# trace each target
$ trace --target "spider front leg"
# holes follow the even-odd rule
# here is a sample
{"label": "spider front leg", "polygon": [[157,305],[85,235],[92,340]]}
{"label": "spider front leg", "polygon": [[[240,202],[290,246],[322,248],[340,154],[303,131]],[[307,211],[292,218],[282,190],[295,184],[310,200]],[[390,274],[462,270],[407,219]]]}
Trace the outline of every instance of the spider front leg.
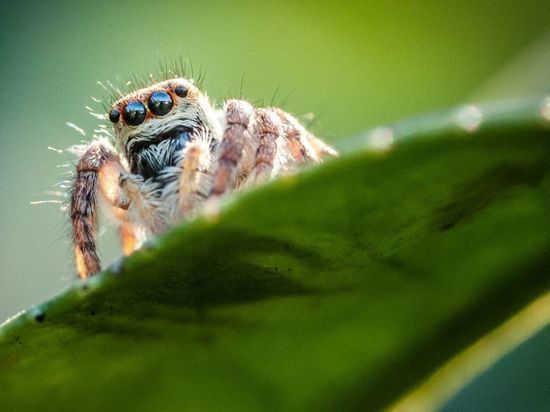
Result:
{"label": "spider front leg", "polygon": [[135,226],[130,220],[128,213],[128,209],[130,201],[122,190],[120,183],[121,176],[127,175],[127,172],[118,159],[115,161],[107,161],[99,171],[100,190],[104,198],[107,202],[116,218],[120,223],[118,229],[118,234],[121,242],[122,250],[124,255],[129,255],[136,249],[138,244]]}
{"label": "spider front leg", "polygon": [[121,241],[122,250],[124,255],[127,256],[134,252],[138,246],[137,234],[136,233],[135,226],[127,220],[123,220],[118,229],[118,234]]}
{"label": "spider front leg", "polygon": [[75,261],[78,275],[82,280],[102,270],[96,248],[96,232],[98,199],[100,194],[104,196],[114,208],[120,210],[119,214],[123,214],[123,210],[129,206],[121,197],[118,188],[118,179],[120,174],[124,169],[118,157],[108,145],[100,142],[94,142],[81,157],[76,167],[76,177],[71,195],[70,216],[73,232],[73,238]]}
{"label": "spider front leg", "polygon": [[208,193],[204,193],[203,184],[206,171],[210,162],[210,153],[208,136],[201,132],[194,136],[194,140],[188,143],[182,153],[181,177],[179,183],[178,207],[184,217],[188,217],[198,203],[208,196]]}
{"label": "spider front leg", "polygon": [[128,203],[127,212],[130,220],[139,222],[148,229],[151,234],[159,234],[166,230],[168,226],[166,221],[159,212],[162,207],[162,201],[158,195],[159,185],[153,181],[144,179],[142,175],[123,173],[119,175],[120,196]]}

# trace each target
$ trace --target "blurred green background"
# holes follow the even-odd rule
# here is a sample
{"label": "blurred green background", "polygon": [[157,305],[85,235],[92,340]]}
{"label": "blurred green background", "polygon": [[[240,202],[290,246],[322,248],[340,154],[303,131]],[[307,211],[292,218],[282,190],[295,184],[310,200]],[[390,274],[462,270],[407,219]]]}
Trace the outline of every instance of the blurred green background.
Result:
{"label": "blurred green background", "polygon": [[[1,2],[1,71],[2,109],[0,113],[0,163],[3,180],[0,186],[0,320],[60,291],[74,279],[65,217],[56,204],[31,205],[30,201],[58,199],[47,192],[60,189],[53,185],[67,177],[72,156],[48,150],[48,146],[61,149],[80,142],[83,137],[64,124],[71,121],[84,129],[90,138],[97,122],[84,107],[102,108],[89,97],[102,95],[97,80],[124,84],[129,74],[157,73],[160,61],[181,56],[206,74],[204,88],[213,100],[220,102],[229,95],[238,95],[242,84],[243,97],[256,103],[283,105],[286,109],[300,115],[315,113],[313,131],[333,143],[376,125],[467,101],[514,97],[550,92],[550,10],[547,0],[515,2],[439,1],[350,2],[302,1],[87,1]],[[101,250],[105,264],[119,254],[118,247],[108,230],[101,240]]]}

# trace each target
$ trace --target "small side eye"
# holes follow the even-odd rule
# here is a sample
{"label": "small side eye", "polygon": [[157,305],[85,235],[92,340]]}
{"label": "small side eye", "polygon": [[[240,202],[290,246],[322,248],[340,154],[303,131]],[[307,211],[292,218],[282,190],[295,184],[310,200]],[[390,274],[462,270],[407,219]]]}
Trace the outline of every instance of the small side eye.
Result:
{"label": "small side eye", "polygon": [[146,109],[144,105],[139,101],[135,100],[127,103],[124,109],[123,114],[123,118],[125,122],[129,125],[134,126],[141,124],[145,120],[146,114]]}
{"label": "small side eye", "polygon": [[157,116],[163,116],[171,110],[173,106],[173,102],[171,96],[165,91],[155,91],[149,96],[148,101],[148,106],[150,111]]}
{"label": "small side eye", "polygon": [[187,96],[188,92],[188,89],[183,85],[177,85],[174,89],[175,94],[178,96],[183,98]]}
{"label": "small side eye", "polygon": [[112,123],[116,123],[119,121],[120,117],[120,112],[116,109],[113,108],[109,113],[109,119]]}

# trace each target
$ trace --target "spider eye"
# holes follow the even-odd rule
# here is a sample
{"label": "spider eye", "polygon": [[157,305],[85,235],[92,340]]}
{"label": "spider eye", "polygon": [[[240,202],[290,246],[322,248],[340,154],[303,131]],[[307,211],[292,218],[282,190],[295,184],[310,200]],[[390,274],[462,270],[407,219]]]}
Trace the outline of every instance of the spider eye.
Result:
{"label": "spider eye", "polygon": [[183,85],[179,85],[174,88],[174,90],[175,94],[180,97],[186,97],[188,93],[188,89],[184,86]]}
{"label": "spider eye", "polygon": [[148,101],[148,106],[150,111],[157,116],[163,116],[171,110],[173,106],[173,102],[171,96],[165,91],[155,91],[149,96]]}
{"label": "spider eye", "polygon": [[120,117],[120,112],[116,109],[113,108],[109,113],[109,119],[112,123],[116,123],[119,121]]}
{"label": "spider eye", "polygon": [[126,107],[124,109],[123,114],[123,118],[125,122],[129,125],[134,126],[141,124],[145,120],[146,114],[146,109],[144,105],[139,101],[135,100],[127,103]]}

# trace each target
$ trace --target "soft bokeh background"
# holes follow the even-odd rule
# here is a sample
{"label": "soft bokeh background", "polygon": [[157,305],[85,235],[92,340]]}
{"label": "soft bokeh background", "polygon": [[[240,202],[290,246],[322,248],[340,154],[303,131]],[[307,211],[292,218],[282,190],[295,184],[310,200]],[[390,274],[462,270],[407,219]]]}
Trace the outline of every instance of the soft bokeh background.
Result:
{"label": "soft bokeh background", "polygon": [[[31,205],[30,201],[56,199],[47,191],[60,190],[53,185],[62,180],[71,167],[57,167],[74,160],[70,155],[47,150],[47,146],[63,149],[80,141],[82,137],[64,124],[69,121],[85,129],[88,139],[98,122],[85,110],[86,105],[102,110],[90,97],[102,94],[96,80],[109,80],[122,85],[131,72],[139,75],[157,71],[160,61],[181,56],[206,73],[204,88],[217,102],[242,90],[244,97],[254,102],[276,103],[297,114],[316,113],[315,132],[334,143],[375,125],[466,101],[540,94],[550,91],[550,10],[547,0],[486,2],[470,1],[444,2],[434,1],[356,2],[309,1],[96,1],[1,2],[0,49],[1,60],[0,163],[2,179],[0,191],[0,320],[60,291],[74,279],[65,219],[56,204]],[[105,263],[120,253],[108,232],[101,243]],[[483,394],[499,394],[501,401],[506,387],[490,377]],[[466,391],[451,405],[466,405],[479,394]],[[512,366],[525,365],[517,355],[512,353]],[[534,354],[546,335],[531,343]],[[536,361],[550,363],[549,355]]]}

